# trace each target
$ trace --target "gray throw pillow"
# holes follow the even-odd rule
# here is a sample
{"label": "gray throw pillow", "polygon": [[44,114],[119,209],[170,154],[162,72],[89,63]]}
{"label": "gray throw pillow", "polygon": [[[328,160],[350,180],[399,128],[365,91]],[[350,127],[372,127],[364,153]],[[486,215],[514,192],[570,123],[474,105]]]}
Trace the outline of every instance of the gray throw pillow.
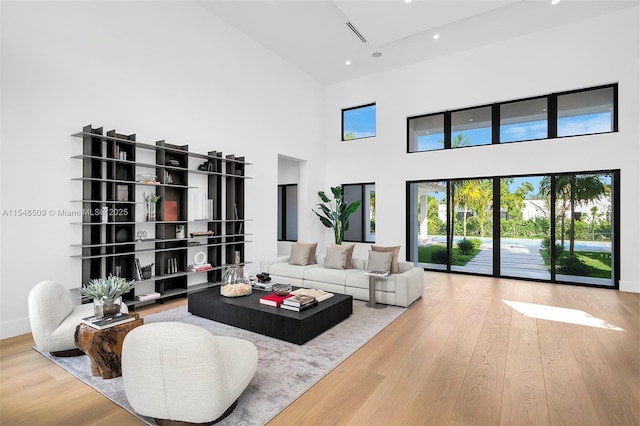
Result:
{"label": "gray throw pillow", "polygon": [[325,268],[336,269],[345,269],[347,254],[346,250],[345,250],[339,246],[337,247],[331,247],[327,248],[325,259]]}
{"label": "gray throw pillow", "polygon": [[392,260],[393,256],[393,252],[383,252],[370,250],[369,252],[368,265],[367,270],[371,271],[382,272],[389,272],[391,268]]}
{"label": "gray throw pillow", "polygon": [[291,247],[291,252],[290,257],[288,263],[292,265],[297,265],[304,266],[308,264],[309,254],[312,247],[306,246],[301,246],[294,243]]}

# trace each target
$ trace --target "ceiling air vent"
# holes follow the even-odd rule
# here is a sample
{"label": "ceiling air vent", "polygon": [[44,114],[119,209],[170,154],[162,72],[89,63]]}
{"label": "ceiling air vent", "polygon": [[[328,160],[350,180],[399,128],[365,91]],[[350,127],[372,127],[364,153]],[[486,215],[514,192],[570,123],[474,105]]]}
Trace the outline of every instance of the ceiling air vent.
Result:
{"label": "ceiling air vent", "polygon": [[359,38],[363,43],[366,43],[367,41],[362,35],[355,27],[354,25],[349,22],[346,23],[346,24]]}

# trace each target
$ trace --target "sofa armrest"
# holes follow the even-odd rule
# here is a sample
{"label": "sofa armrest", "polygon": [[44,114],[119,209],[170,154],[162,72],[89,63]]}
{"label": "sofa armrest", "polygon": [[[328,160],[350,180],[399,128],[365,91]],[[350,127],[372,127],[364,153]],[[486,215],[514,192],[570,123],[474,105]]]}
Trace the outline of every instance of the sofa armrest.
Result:
{"label": "sofa armrest", "polygon": [[[424,269],[413,266],[411,268],[397,274],[391,274],[395,279],[396,305],[406,307],[422,296],[424,292]],[[399,270],[403,271],[402,263]]]}
{"label": "sofa armrest", "polygon": [[270,266],[276,263],[279,263],[288,262],[289,258],[288,254],[287,256],[281,256],[271,260],[267,261],[261,261],[260,266],[260,272],[268,272]]}

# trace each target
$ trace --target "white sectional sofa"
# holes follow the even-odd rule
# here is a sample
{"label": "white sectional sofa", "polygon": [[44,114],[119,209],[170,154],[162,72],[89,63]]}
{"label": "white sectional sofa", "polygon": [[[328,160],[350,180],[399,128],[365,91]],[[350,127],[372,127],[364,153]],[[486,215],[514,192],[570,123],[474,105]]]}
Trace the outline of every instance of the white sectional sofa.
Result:
{"label": "white sectional sofa", "polygon": [[[315,264],[302,266],[289,264],[289,256],[282,256],[270,261],[261,261],[261,272],[267,272],[278,282],[282,282],[305,288],[315,288],[331,292],[352,295],[354,299],[369,301],[369,277],[363,273],[367,268],[367,259],[352,257],[352,269],[332,269],[324,267],[325,255],[317,255]],[[406,307],[422,296],[424,291],[424,271],[411,263],[398,261],[399,273],[394,273],[382,278],[376,278],[376,302],[384,304]]]}

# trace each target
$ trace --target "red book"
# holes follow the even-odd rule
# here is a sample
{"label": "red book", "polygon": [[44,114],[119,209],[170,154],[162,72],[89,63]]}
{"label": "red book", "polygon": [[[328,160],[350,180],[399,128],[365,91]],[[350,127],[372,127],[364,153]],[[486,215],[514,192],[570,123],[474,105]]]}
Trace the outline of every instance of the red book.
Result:
{"label": "red book", "polygon": [[273,293],[269,294],[260,298],[260,303],[271,306],[278,307],[280,306],[285,299],[295,296],[291,294],[288,294],[283,296],[279,296]]}

